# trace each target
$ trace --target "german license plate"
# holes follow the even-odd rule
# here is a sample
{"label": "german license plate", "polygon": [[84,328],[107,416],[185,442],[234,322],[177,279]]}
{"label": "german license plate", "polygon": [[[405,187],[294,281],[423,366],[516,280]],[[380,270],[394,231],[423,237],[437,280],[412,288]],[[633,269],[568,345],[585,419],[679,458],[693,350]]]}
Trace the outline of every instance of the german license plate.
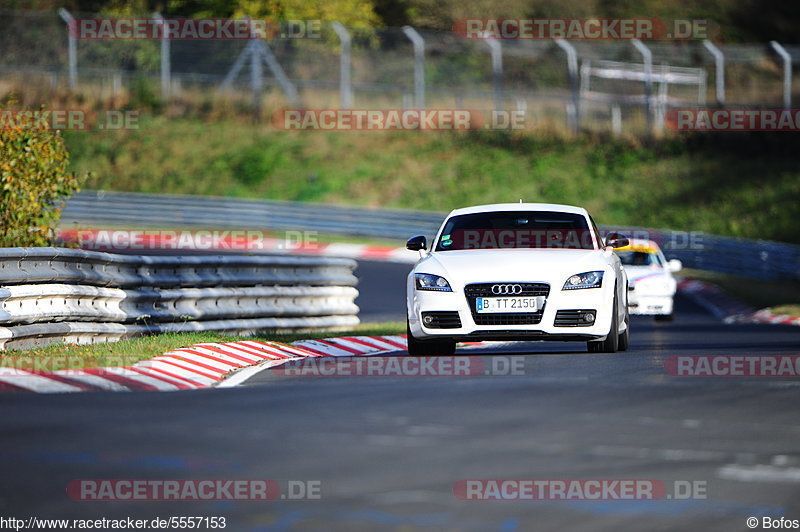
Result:
{"label": "german license plate", "polygon": [[476,300],[476,309],[478,313],[510,313],[517,312],[524,313],[537,312],[539,309],[539,302],[537,297],[478,297]]}

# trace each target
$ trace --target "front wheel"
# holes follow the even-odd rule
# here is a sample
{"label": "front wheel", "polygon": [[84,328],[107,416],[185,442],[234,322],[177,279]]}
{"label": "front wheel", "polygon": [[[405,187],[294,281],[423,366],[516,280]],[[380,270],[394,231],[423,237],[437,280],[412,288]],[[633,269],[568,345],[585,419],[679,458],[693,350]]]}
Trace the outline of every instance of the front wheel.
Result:
{"label": "front wheel", "polygon": [[410,326],[407,321],[407,340],[408,352],[410,356],[451,356],[455,353],[456,345],[455,340],[426,340],[424,341],[414,338],[410,330]]}
{"label": "front wheel", "polygon": [[625,320],[626,328],[624,332],[619,335],[618,344],[618,351],[627,351],[629,346],[630,336],[630,315],[626,311]]}
{"label": "front wheel", "polygon": [[610,330],[605,340],[599,341],[591,341],[587,342],[587,350],[591,353],[612,353],[616,352],[620,349],[619,342],[620,338],[617,312],[618,307],[616,293],[615,294],[612,309],[612,318]]}

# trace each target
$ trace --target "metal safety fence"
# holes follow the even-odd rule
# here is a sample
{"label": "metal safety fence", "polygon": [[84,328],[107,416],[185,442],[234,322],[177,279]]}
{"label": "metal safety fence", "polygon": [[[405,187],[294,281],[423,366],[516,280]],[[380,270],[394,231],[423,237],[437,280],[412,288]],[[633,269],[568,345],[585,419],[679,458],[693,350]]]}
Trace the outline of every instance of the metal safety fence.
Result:
{"label": "metal safety fence", "polygon": [[[314,231],[329,234],[398,239],[398,246],[410,236],[421,234],[433,237],[446,216],[445,212],[358,207],[313,203],[200,196],[84,191],[71,197],[62,213],[62,227],[123,227],[231,229]],[[619,231],[629,236],[654,240],[660,244],[668,258],[679,258],[687,267],[728,273],[744,277],[764,279],[800,279],[800,246],[786,243],[721,236],[694,231],[671,230],[614,226],[601,229]]]}
{"label": "metal safety fence", "polygon": [[[72,22],[102,15],[62,11],[0,11],[0,76],[11,86],[16,81],[45,92],[65,86],[101,100],[122,101],[131,97],[140,102],[198,98],[203,101],[235,91],[250,98],[256,110],[272,95],[277,95],[284,106],[311,108],[385,108],[518,110],[526,113],[528,123],[558,123],[580,128],[643,131],[643,126],[662,125],[665,109],[678,106],[777,107],[790,108],[800,60],[800,46],[777,43],[725,44],[706,39],[675,41],[535,39],[531,40],[467,39],[453,32],[430,31],[412,27],[353,29],[334,21],[320,21],[319,33],[313,37],[240,40],[78,39],[67,30]],[[163,22],[159,14],[141,14],[141,18]]]}
{"label": "metal safety fence", "polygon": [[2,248],[0,252],[0,349],[27,348],[55,342],[91,343],[164,332],[203,331],[249,334],[259,330],[293,330],[342,328],[358,324],[357,279],[354,275],[355,261],[343,258],[247,256],[150,256],[120,255],[65,248]]}

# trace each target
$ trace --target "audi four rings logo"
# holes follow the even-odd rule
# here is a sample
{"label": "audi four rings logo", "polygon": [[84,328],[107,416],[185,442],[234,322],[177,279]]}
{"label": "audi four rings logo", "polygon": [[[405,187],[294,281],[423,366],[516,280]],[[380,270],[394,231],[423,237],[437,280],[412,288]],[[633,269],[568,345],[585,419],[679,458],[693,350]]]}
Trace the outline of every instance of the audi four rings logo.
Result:
{"label": "audi four rings logo", "polygon": [[491,290],[493,294],[498,295],[517,295],[522,293],[523,289],[521,285],[517,284],[497,284],[492,286]]}

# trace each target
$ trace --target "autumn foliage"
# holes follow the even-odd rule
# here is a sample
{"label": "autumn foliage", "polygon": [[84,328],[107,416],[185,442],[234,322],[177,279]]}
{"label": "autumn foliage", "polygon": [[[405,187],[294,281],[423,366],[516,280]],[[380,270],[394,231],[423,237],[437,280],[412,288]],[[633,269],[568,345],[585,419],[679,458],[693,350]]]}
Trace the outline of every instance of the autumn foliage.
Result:
{"label": "autumn foliage", "polygon": [[60,133],[41,126],[41,122],[18,120],[13,126],[4,125],[0,130],[0,247],[31,246],[43,246],[52,244],[56,225],[59,219],[61,202],[78,189],[80,178],[68,170],[68,153]]}

